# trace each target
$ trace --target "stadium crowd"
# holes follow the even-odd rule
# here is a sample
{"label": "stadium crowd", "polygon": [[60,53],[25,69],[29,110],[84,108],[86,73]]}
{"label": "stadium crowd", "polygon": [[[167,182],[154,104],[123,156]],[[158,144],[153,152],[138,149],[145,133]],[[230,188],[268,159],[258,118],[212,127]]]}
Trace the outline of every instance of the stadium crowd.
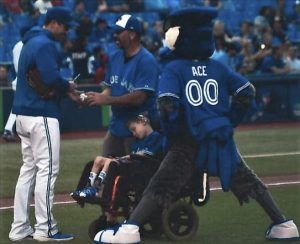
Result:
{"label": "stadium crowd", "polygon": [[[89,83],[99,84],[104,80],[105,72],[109,57],[116,47],[113,38],[111,26],[121,13],[129,12],[142,19],[144,24],[144,33],[142,37],[142,41],[145,47],[156,56],[162,65],[164,64],[165,48],[162,21],[168,12],[188,6],[213,6],[219,10],[219,19],[214,22],[214,33],[216,45],[216,50],[212,57],[229,66],[243,75],[268,73],[279,74],[285,74],[300,73],[300,63],[298,46],[300,39],[300,0],[292,0],[262,1],[259,6],[249,5],[250,1],[228,0],[158,0],[154,1],[146,0],[65,0],[3,0],[0,7],[0,86],[9,86],[15,75],[13,68],[11,52],[13,46],[20,38],[19,30],[25,25],[42,25],[46,11],[53,6],[64,6],[72,10],[73,16],[79,26],[70,30],[68,36],[59,48],[63,50],[61,71],[66,78],[71,78],[80,73],[80,83],[84,84]],[[248,5],[254,9],[247,10],[253,14],[245,16],[238,16],[242,8],[246,8]],[[233,21],[227,18],[231,13]],[[240,6],[242,1],[245,6]]]}

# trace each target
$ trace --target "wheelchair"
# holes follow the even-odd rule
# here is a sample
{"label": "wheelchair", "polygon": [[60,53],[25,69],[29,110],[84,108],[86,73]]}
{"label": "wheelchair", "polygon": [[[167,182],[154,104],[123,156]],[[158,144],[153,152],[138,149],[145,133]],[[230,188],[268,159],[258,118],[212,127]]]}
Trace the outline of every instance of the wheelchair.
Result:
{"label": "wheelchair", "polygon": [[[127,219],[133,211],[141,198],[143,191],[157,168],[153,169],[150,169],[144,166],[142,170],[137,170],[134,175],[125,176],[116,175],[111,185],[114,186],[109,191],[109,196],[108,200],[97,197],[92,197],[79,200],[75,199],[82,208],[85,203],[100,205],[101,209],[100,215],[90,223],[88,229],[88,234],[91,240],[93,240],[95,235],[101,230],[112,227],[118,223],[110,223],[107,218],[107,213],[114,218],[119,219]],[[145,238],[158,238],[163,234],[169,239],[173,241],[181,241],[190,239],[194,237],[198,229],[198,216],[193,203],[192,196],[194,195],[192,184],[189,184],[184,187],[176,199],[171,204],[168,208],[158,210],[158,211],[151,215],[151,216],[144,225],[140,227],[141,236]],[[79,182],[77,189],[81,189],[84,187],[82,182],[83,176]],[[87,164],[83,174],[90,171],[91,167]],[[104,192],[106,186],[105,183],[100,191]],[[110,164],[108,173],[113,172]],[[144,175],[143,172],[149,172]]]}

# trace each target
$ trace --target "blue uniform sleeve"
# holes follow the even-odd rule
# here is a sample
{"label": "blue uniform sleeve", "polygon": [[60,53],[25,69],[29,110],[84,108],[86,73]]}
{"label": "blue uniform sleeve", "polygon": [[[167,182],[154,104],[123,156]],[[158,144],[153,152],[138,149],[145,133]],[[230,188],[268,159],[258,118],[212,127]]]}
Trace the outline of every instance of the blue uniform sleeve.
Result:
{"label": "blue uniform sleeve", "polygon": [[237,73],[226,67],[227,69],[227,71],[225,71],[227,74],[226,80],[228,84],[230,94],[232,95],[236,95],[244,89],[250,86],[250,82],[244,77],[238,73]]}
{"label": "blue uniform sleeve", "polygon": [[63,79],[60,73],[60,70],[58,66],[58,58],[59,56],[56,48],[54,44],[53,43],[49,43],[49,44],[44,45],[37,51],[36,62],[37,67],[40,73],[42,79],[44,83],[48,86],[54,87],[56,90],[64,92],[65,91],[69,88],[69,83],[67,80]]}
{"label": "blue uniform sleeve", "polygon": [[174,68],[170,67],[171,66],[166,66],[162,74],[161,75],[159,82],[158,91],[158,98],[166,96],[177,98],[181,98],[180,85],[178,78],[180,76],[176,75]]}
{"label": "blue uniform sleeve", "polygon": [[143,58],[140,62],[139,66],[137,71],[138,71],[137,75],[133,81],[133,91],[140,90],[144,90],[152,92],[155,92],[157,86],[158,72],[158,65],[155,61],[154,59]]}
{"label": "blue uniform sleeve", "polygon": [[230,107],[229,117],[234,127],[238,126],[242,122],[246,115],[254,112],[256,108],[255,99],[255,89],[251,83],[244,77],[237,73],[228,69],[227,81],[229,85],[230,92],[232,96],[232,99]]}

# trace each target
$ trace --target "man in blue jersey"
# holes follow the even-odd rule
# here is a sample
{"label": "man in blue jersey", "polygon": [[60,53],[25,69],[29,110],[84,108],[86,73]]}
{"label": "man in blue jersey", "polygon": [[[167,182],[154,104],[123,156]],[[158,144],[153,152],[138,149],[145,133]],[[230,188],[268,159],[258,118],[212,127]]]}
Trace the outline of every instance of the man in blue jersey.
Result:
{"label": "man in blue jersey", "polygon": [[[36,26],[29,30],[22,39],[23,45],[20,55],[17,77],[17,87],[14,99],[12,111],[17,115],[16,122],[16,129],[21,141],[23,161],[15,191],[14,206],[14,218],[9,235],[10,240],[15,241],[21,241],[32,238],[38,241],[65,241],[73,239],[73,235],[68,234],[64,234],[58,231],[58,226],[52,212],[54,193],[54,187],[59,171],[59,167],[60,133],[59,129],[60,107],[60,102],[63,96],[68,95],[73,101],[79,101],[79,95],[76,94],[74,82],[66,80],[61,77],[59,68],[60,58],[55,41],[60,41],[65,38],[68,28],[74,24],[70,11],[62,7],[55,7],[47,11],[43,28]],[[29,216],[30,205],[32,201],[34,191],[36,225],[31,228]]]}
{"label": "man in blue jersey", "polygon": [[[173,53],[175,58],[166,65],[161,76],[158,91],[158,104],[164,132],[168,139],[168,151],[159,168],[152,178],[144,193],[143,197],[128,220],[120,226],[118,230],[106,230],[98,233],[93,240],[103,243],[136,243],[140,242],[139,228],[157,207],[166,207],[172,202],[191,177],[193,169],[198,173],[210,176],[219,176],[223,191],[232,191],[238,199],[241,204],[248,202],[251,197],[258,202],[273,222],[266,234],[266,239],[286,239],[299,238],[298,229],[292,220],[287,220],[281,213],[266,187],[246,164],[238,152],[233,137],[233,130],[241,121],[247,112],[255,106],[255,89],[246,79],[220,63],[209,58],[214,50],[214,42],[212,32],[212,21],[217,15],[216,10],[211,8],[192,8],[178,11],[168,16],[165,23],[166,37],[166,42]],[[195,185],[194,203],[200,205],[202,200],[201,186]]]}
{"label": "man in blue jersey", "polygon": [[124,14],[115,22],[115,35],[116,43],[119,48],[110,58],[104,83],[106,87],[101,93],[91,92],[87,92],[85,102],[90,105],[111,105],[112,115],[110,120],[108,132],[104,140],[103,151],[103,156],[121,156],[129,154],[130,150],[129,148],[133,141],[132,134],[126,126],[128,119],[141,113],[147,115],[152,123],[155,115],[155,91],[157,86],[158,72],[158,65],[152,54],[141,45],[142,24],[138,19],[133,16],[128,14]]}

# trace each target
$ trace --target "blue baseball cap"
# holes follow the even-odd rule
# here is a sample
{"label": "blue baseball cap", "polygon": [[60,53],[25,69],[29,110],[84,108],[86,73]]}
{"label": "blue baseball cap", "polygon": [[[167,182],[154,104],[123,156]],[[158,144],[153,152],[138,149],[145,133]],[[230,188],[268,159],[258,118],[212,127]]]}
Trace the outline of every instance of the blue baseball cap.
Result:
{"label": "blue baseball cap", "polygon": [[77,26],[78,24],[78,23],[74,21],[70,10],[64,7],[55,7],[48,9],[46,14],[45,21],[47,21],[56,20],[56,21],[69,27]]}
{"label": "blue baseball cap", "polygon": [[114,26],[115,33],[116,32],[117,32],[125,30],[130,30],[135,32],[139,35],[141,35],[143,30],[141,21],[140,21],[135,17],[129,14],[124,14],[118,18]]}

